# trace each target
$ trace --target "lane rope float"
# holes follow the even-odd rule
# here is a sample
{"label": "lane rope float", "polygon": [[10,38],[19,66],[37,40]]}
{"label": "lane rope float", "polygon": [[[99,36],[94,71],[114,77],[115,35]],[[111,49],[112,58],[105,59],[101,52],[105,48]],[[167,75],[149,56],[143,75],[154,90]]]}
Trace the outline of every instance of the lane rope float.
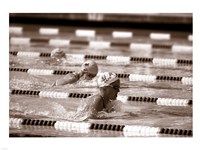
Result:
{"label": "lane rope float", "polygon": [[126,31],[128,32],[125,31],[113,31],[112,33],[112,37],[115,38],[132,38],[133,37],[133,33],[131,32]]}
{"label": "lane rope float", "polygon": [[75,35],[81,37],[95,37],[96,35],[96,31],[94,30],[86,30],[82,29],[79,29],[75,30]]}
{"label": "lane rope float", "polygon": [[59,29],[57,28],[45,28],[41,27],[43,28],[39,28],[39,34],[44,35],[58,35],[59,33]]}
{"label": "lane rope float", "polygon": [[171,35],[168,33],[150,33],[149,37],[150,35],[150,39],[159,40],[170,40],[171,39]]}

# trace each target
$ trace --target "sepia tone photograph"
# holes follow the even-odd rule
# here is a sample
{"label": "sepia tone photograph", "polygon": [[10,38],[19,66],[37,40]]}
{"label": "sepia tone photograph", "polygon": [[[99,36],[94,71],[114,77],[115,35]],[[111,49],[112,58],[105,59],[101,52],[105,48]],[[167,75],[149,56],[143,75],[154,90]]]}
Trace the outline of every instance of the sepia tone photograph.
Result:
{"label": "sepia tone photograph", "polygon": [[9,138],[24,137],[107,137],[135,138],[146,137],[150,138],[154,137],[159,138],[167,137],[180,138],[193,138],[193,132],[193,17],[193,13],[9,13]]}

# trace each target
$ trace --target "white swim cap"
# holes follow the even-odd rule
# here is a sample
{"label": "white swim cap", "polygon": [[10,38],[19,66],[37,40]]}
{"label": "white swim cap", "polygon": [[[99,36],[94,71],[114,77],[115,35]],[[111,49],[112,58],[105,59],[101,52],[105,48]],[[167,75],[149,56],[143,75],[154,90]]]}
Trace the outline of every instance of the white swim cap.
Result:
{"label": "white swim cap", "polygon": [[119,80],[119,79],[115,73],[105,72],[104,73],[100,73],[99,77],[97,82],[98,82],[99,87],[109,86],[110,84],[118,80]]}
{"label": "white swim cap", "polygon": [[98,71],[98,67],[95,61],[91,60],[88,60],[86,61],[82,64],[81,69],[84,73],[85,72],[89,73],[89,74],[94,76],[95,77],[97,75]]}

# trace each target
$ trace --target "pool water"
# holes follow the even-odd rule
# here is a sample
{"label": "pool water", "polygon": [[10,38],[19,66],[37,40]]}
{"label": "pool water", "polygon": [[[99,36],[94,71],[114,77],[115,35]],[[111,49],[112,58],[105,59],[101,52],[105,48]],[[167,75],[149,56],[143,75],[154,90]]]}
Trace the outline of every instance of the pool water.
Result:
{"label": "pool water", "polygon": [[[89,119],[83,122],[104,124],[129,125],[148,126],[152,127],[169,128],[187,130],[192,130],[193,126],[193,112],[192,105],[186,106],[165,106],[154,103],[150,103],[138,101],[128,101],[124,102],[117,100],[111,105],[116,110],[110,113],[100,112],[97,118],[93,119]],[[9,106],[9,110],[10,118],[46,119],[63,121],[68,120],[85,101],[85,98],[54,98],[14,94],[10,93]],[[86,93],[93,94],[98,91],[96,82],[96,78],[91,81],[81,81],[70,85],[51,87],[52,83],[57,79],[63,77],[63,75],[33,75],[26,72],[10,71],[9,76],[9,86],[10,90],[29,90],[67,92],[68,93]],[[119,95],[138,97],[170,98],[173,99],[187,99],[192,100],[192,85],[187,85],[183,84],[179,81],[160,81],[152,82],[130,81],[126,78],[121,78],[121,85]],[[192,65],[157,65],[147,62],[124,62],[114,61],[110,62],[106,60],[95,60],[99,67],[99,72],[111,71],[117,73],[137,74],[163,76],[188,77],[192,77],[193,71]],[[9,133],[11,138],[16,136],[25,137],[121,137],[132,136],[137,136],[123,133],[125,132],[105,130],[85,130],[65,129],[43,126],[10,124]],[[81,45],[73,45],[75,46],[61,47],[66,54],[76,54],[105,55],[141,57],[166,58],[170,58],[192,60],[192,53],[176,53],[164,48],[152,49],[151,51],[135,50],[131,50],[126,47],[118,47],[105,49],[91,48]],[[10,53],[9,64],[9,68],[46,69],[74,71],[79,70],[83,60],[66,59],[62,61],[57,61],[53,60],[49,57],[40,57],[36,58],[15,56]],[[14,45],[10,44],[10,51],[41,52],[46,52],[50,53],[55,47],[38,42],[28,45]],[[146,43],[153,42],[157,42],[142,36],[136,38],[126,40],[114,39],[110,37],[105,33],[100,36],[95,37],[96,40],[112,40],[118,42],[139,40]],[[28,26],[29,30],[20,35],[16,35],[10,34],[10,37],[45,37],[49,38],[49,36],[40,35],[34,31],[31,31],[33,25]],[[66,38],[82,40],[91,40],[91,38],[81,38],[67,32],[71,30],[70,27],[66,32],[58,35],[50,36],[56,38]],[[175,43],[193,45],[184,38],[178,38],[170,41],[157,41],[161,43]],[[159,137],[165,136],[178,137],[183,135],[161,134]],[[143,33],[148,31],[137,30],[138,33]],[[105,29],[110,32],[114,29]],[[96,30],[104,31],[104,29],[97,29]],[[183,34],[174,32],[173,34]],[[189,33],[183,33],[186,35]]]}

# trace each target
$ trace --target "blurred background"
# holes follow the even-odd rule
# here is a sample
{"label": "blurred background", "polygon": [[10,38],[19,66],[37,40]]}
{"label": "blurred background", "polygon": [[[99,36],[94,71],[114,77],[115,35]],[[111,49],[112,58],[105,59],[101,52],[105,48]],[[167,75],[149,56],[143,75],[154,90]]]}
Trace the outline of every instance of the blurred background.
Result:
{"label": "blurred background", "polygon": [[113,14],[111,13],[41,13],[10,13],[10,23],[16,23],[37,24],[41,24],[68,25],[73,25],[78,26],[76,25],[85,26],[103,26],[118,27],[139,28],[156,29],[175,30],[188,31],[192,32],[192,14],[190,13],[144,13],[132,14],[126,13],[122,14],[118,13]]}

